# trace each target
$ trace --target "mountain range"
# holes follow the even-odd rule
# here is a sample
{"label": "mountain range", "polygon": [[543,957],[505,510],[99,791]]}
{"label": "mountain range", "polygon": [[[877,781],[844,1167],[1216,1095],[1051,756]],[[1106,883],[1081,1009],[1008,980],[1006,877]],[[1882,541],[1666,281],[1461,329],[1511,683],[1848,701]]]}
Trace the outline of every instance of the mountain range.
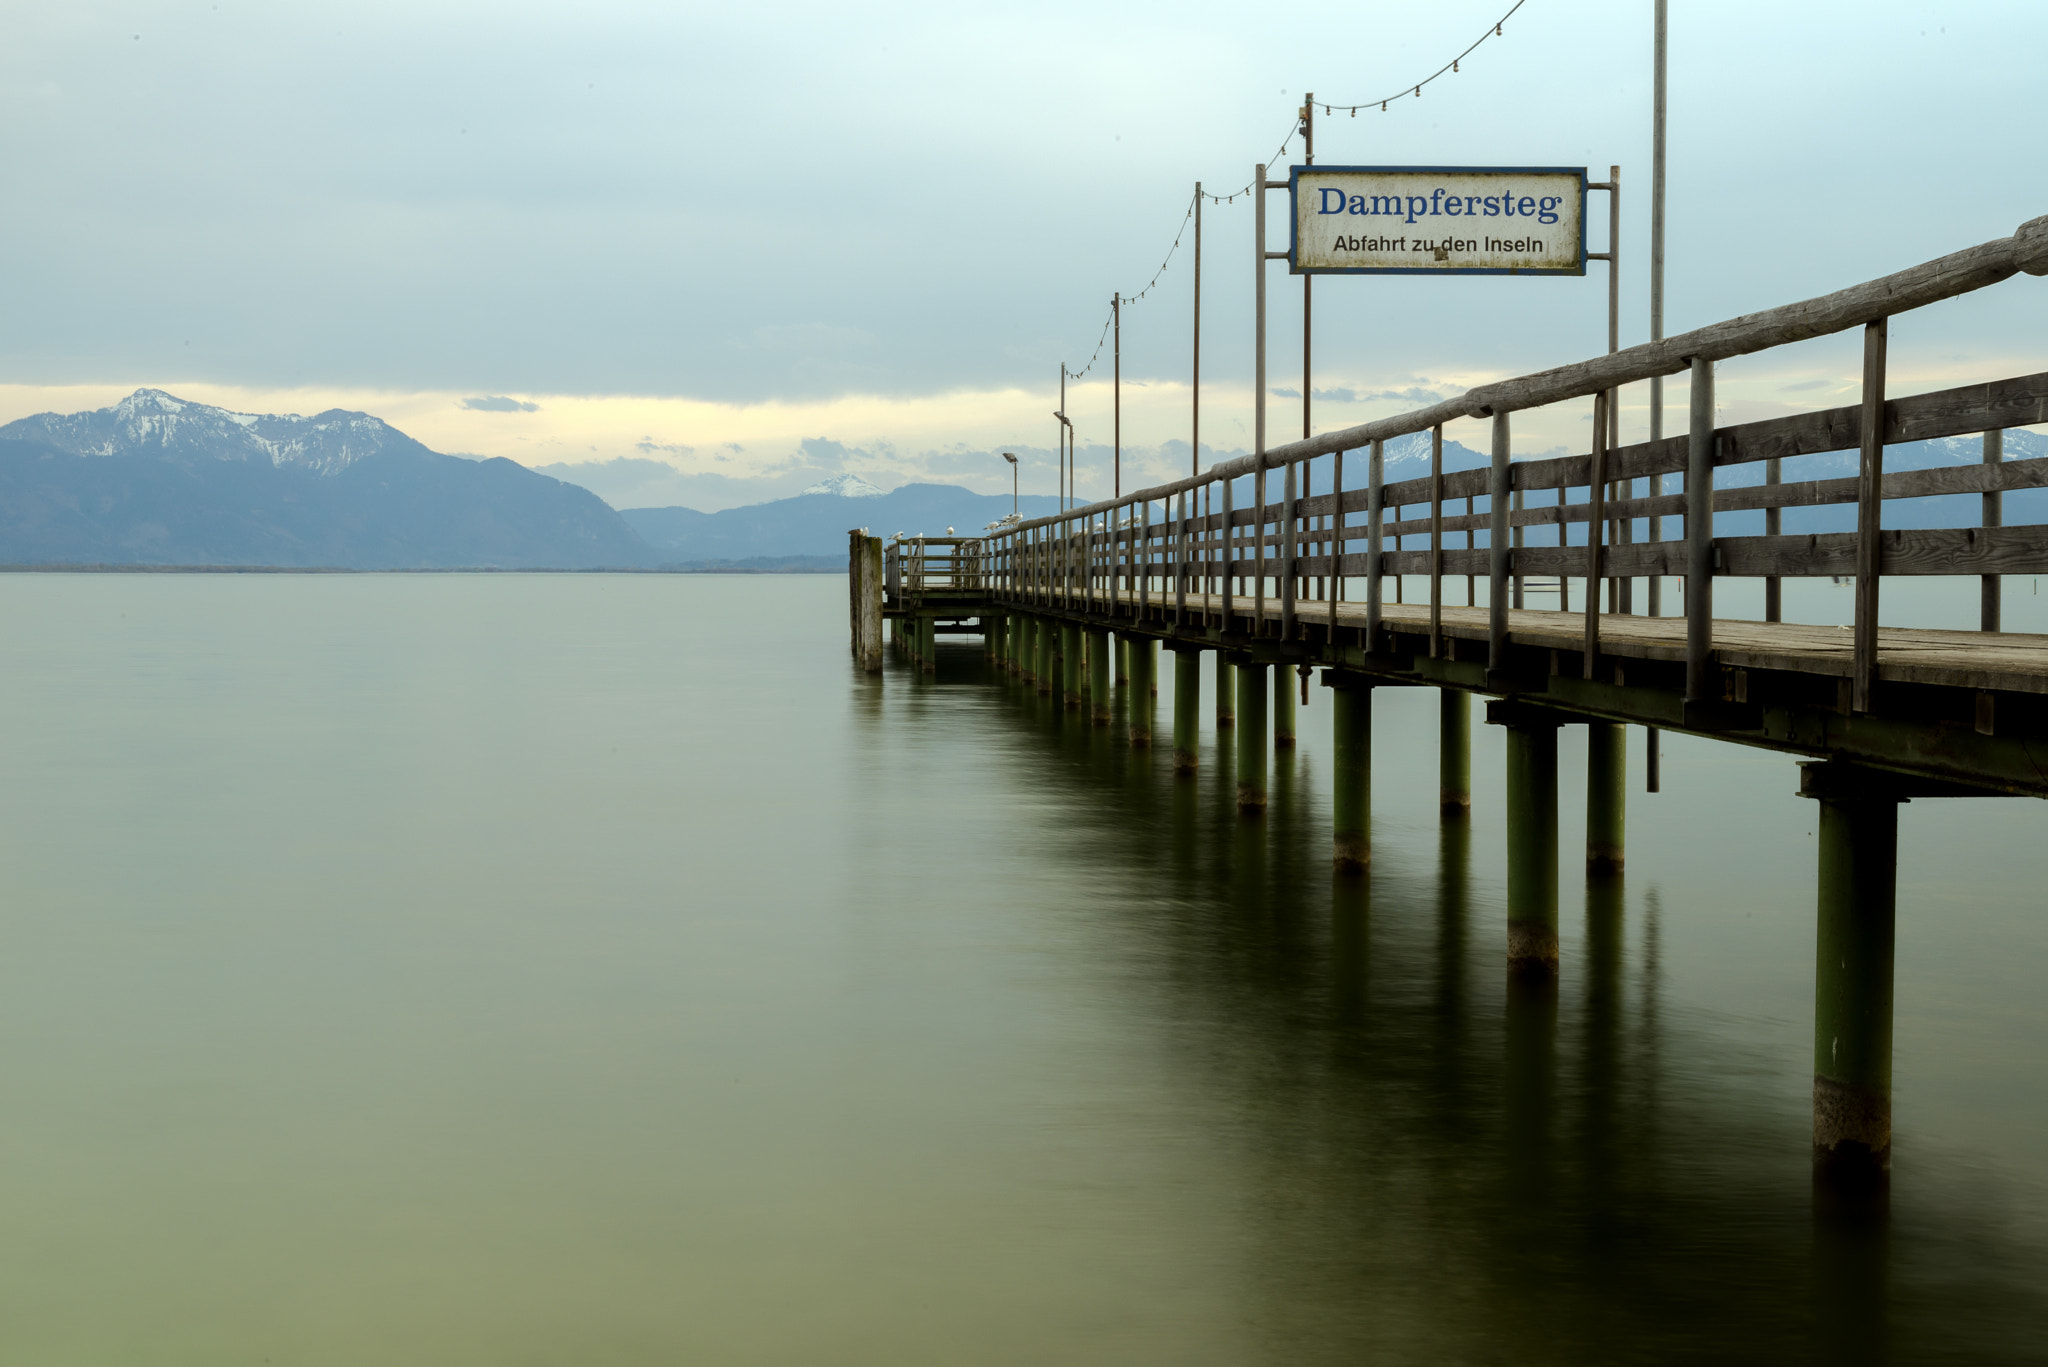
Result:
{"label": "mountain range", "polygon": [[[852,474],[833,476],[792,497],[708,514],[684,507],[614,509],[589,490],[501,458],[478,460],[437,453],[372,415],[336,409],[313,416],[243,414],[141,388],[111,407],[71,415],[41,414],[0,426],[0,565],[251,566],[365,569],[533,568],[592,569],[835,570],[843,568],[848,528],[865,527],[880,535],[974,533],[1012,512],[1012,495],[980,495],[952,485],[910,484],[886,492]],[[1888,502],[1885,521],[1889,527],[1976,525],[1977,495]],[[1889,471],[1974,463],[1981,440],[1971,435],[1893,446],[1885,454]],[[1410,479],[1428,470],[1429,435],[1416,434],[1387,445],[1387,479]],[[1853,505],[1786,510],[1787,534],[1853,528]],[[1839,452],[1787,461],[1788,481],[1854,474],[1857,453]],[[2048,489],[2008,493],[2005,518],[2012,523],[2048,521]],[[2048,457],[2048,438],[2017,428],[2005,435],[2008,459]],[[1445,443],[1446,470],[1481,468],[1487,457],[1453,440]],[[1761,533],[1762,513],[1717,517],[1717,531],[1731,536]],[[1722,469],[1716,481],[1729,488],[1762,481],[1760,465]],[[1336,471],[1327,456],[1305,474],[1311,492],[1328,492]],[[1037,494],[1014,501],[1027,519],[1057,511],[1057,499]],[[1355,454],[1346,462],[1346,488],[1362,485],[1365,462]],[[1235,494],[1241,507],[1252,499],[1247,478]]]}
{"label": "mountain range", "polygon": [[369,569],[651,567],[658,559],[616,512],[591,493],[501,458],[479,461],[438,454],[372,415],[335,409],[312,417],[240,414],[144,388],[108,408],[73,415],[39,414],[0,427],[0,564],[235,565]]}

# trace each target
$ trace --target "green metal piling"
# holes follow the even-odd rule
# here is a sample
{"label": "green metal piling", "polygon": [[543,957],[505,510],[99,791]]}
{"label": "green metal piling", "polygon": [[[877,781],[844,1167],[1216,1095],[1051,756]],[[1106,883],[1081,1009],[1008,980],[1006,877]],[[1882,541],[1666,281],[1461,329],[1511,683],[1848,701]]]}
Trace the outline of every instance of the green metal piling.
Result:
{"label": "green metal piling", "polygon": [[1625,863],[1626,794],[1626,727],[1620,723],[1594,722],[1588,724],[1588,738],[1586,868],[1598,872],[1620,871]]}
{"label": "green metal piling", "polygon": [[1804,764],[1803,795],[1818,797],[1818,903],[1814,1030],[1813,1146],[1817,1173],[1836,1180],[1882,1181],[1890,1161],[1898,801],[1882,779],[1844,765]]}
{"label": "green metal piling", "polygon": [[1039,694],[1051,694],[1055,688],[1057,645],[1054,623],[1048,619],[1040,619],[1037,630],[1038,636],[1038,662],[1036,690]]}
{"label": "green metal piling", "polygon": [[1037,676],[1037,618],[1028,616],[1013,618],[1016,648],[1012,663],[1014,670],[1026,685],[1035,684]]}
{"label": "green metal piling", "polygon": [[1116,644],[1116,667],[1115,684],[1119,686],[1129,685],[1130,677],[1130,658],[1129,643],[1120,638]]}
{"label": "green metal piling", "polygon": [[1194,774],[1198,768],[1200,677],[1201,653],[1193,650],[1180,650],[1174,654],[1174,693],[1173,768],[1176,774]]}
{"label": "green metal piling", "polygon": [[935,674],[936,659],[935,642],[935,618],[920,618],[918,625],[921,673]]}
{"label": "green metal piling", "polygon": [[1338,682],[1331,688],[1333,740],[1332,804],[1333,808],[1333,863],[1338,872],[1363,873],[1370,860],[1371,751],[1372,732],[1371,685],[1361,682]]}
{"label": "green metal piling", "polygon": [[1511,972],[1531,976],[1554,975],[1558,960],[1558,885],[1557,720],[1539,711],[1495,705],[1506,732],[1506,800],[1508,961]]}
{"label": "green metal piling", "polygon": [[1107,631],[1095,630],[1088,633],[1088,672],[1092,724],[1099,727],[1109,727],[1113,718],[1112,653],[1111,639]]}
{"label": "green metal piling", "polygon": [[1234,728],[1236,722],[1235,697],[1236,666],[1232,665],[1221,650],[1215,652],[1215,724],[1218,729]]}
{"label": "green metal piling", "polygon": [[1061,626],[1063,702],[1066,710],[1075,711],[1084,709],[1087,705],[1083,668],[1082,631],[1080,625],[1069,623]]}
{"label": "green metal piling", "polygon": [[1444,816],[1464,816],[1470,813],[1470,795],[1471,706],[1469,697],[1462,691],[1445,688],[1440,690],[1440,809]]}
{"label": "green metal piling", "polygon": [[1243,705],[1241,723],[1237,728],[1237,780],[1238,804],[1240,812],[1262,812],[1267,804],[1267,736],[1265,711],[1267,695],[1266,666],[1257,662],[1237,665],[1238,692]]}
{"label": "green metal piling", "polygon": [[1297,677],[1293,667],[1284,664],[1274,666],[1272,672],[1272,709],[1273,741],[1275,750],[1292,749],[1296,744],[1296,699]]}
{"label": "green metal piling", "polygon": [[1133,748],[1150,747],[1153,737],[1153,698],[1156,692],[1156,643],[1149,639],[1127,641],[1127,657],[1130,674],[1128,709],[1128,737]]}

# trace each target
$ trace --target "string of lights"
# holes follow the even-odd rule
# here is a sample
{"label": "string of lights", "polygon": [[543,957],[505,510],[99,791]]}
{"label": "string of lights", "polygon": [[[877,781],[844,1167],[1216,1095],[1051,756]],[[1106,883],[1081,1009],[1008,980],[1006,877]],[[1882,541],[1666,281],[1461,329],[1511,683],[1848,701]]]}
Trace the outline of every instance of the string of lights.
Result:
{"label": "string of lights", "polygon": [[1473,43],[1437,71],[1417,82],[1404,86],[1395,93],[1383,98],[1349,105],[1319,101],[1313,103],[1326,114],[1345,112],[1355,118],[1360,109],[1371,110],[1376,104],[1380,112],[1387,112],[1392,99],[1419,98],[1424,87],[1446,74],[1457,74],[1462,61],[1489,39],[1504,36],[1502,27],[1528,0],[1518,0],[1510,9]]}

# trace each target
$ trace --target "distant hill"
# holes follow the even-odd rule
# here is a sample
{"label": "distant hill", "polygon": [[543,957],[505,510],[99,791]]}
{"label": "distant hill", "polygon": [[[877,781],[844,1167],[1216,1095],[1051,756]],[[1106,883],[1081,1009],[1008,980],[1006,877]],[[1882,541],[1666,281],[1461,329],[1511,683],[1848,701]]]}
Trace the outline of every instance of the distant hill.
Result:
{"label": "distant hill", "polygon": [[40,414],[0,427],[0,564],[259,565],[364,569],[449,568],[640,568],[655,565],[658,556],[596,495],[501,458],[479,461],[438,454],[372,415],[333,409],[313,417],[241,414],[142,388],[112,407],[72,415]]}
{"label": "distant hill", "polygon": [[[740,562],[758,558],[836,556],[843,566],[849,529],[864,526],[885,538],[899,531],[939,536],[951,525],[959,535],[971,535],[1012,511],[1012,495],[981,495],[957,486],[913,483],[884,494],[863,483],[844,477],[832,487],[854,492],[810,492],[775,501],[709,513],[681,507],[624,509],[620,515],[665,562]],[[1058,498],[1040,495],[1023,497],[1017,505],[1027,519],[1058,511]]]}

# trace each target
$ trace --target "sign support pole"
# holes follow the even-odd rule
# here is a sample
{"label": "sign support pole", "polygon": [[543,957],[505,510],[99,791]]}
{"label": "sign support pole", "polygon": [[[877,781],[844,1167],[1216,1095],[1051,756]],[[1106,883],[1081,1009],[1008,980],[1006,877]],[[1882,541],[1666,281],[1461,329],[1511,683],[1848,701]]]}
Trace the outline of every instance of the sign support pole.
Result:
{"label": "sign support pole", "polygon": [[[1653,125],[1650,272],[1650,332],[1653,343],[1664,339],[1664,288],[1667,92],[1667,0],[1655,0],[1653,48]],[[1646,729],[1646,792],[1661,791],[1660,734],[1656,728]],[[1651,377],[1650,436],[1653,445],[1663,438],[1663,378]],[[1648,614],[1662,616],[1662,576],[1651,576],[1648,585]],[[1647,534],[1652,542],[1663,541],[1662,517],[1652,516]],[[1665,487],[1662,474],[1650,476],[1650,496],[1662,496]]]}

